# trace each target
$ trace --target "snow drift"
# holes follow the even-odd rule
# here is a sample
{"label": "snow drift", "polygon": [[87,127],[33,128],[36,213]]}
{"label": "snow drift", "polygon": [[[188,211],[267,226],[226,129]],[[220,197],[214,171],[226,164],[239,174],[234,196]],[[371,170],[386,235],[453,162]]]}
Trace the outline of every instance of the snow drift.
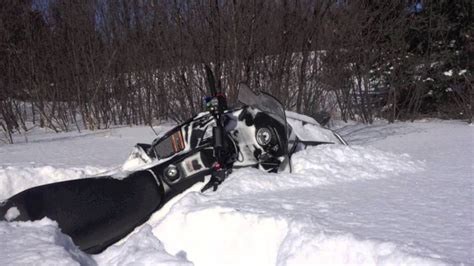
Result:
{"label": "snow drift", "polygon": [[29,188],[45,184],[50,183],[73,179],[84,178],[84,177],[96,175],[107,170],[103,168],[88,166],[80,168],[76,167],[72,168],[60,168],[49,166],[34,166],[30,167],[8,166],[4,167],[0,166],[0,201]]}
{"label": "snow drift", "polygon": [[[69,237],[61,233],[55,222],[48,219],[34,222],[0,222],[0,265],[32,264],[105,265],[191,265],[255,264],[262,265],[329,264],[410,265],[468,264],[472,262],[472,189],[473,127],[454,123],[429,122],[417,123],[378,124],[371,127],[345,126],[345,131],[352,131],[353,142],[362,146],[343,146],[329,145],[314,147],[293,155],[293,174],[270,174],[254,169],[240,169],[231,174],[216,192],[198,193],[199,187],[192,188],[175,199],[151,217],[149,221],[126,238],[98,255],[92,256],[83,253],[74,246]],[[95,145],[97,151],[94,158],[84,164],[96,166],[77,167],[77,160],[65,165],[63,157],[62,166],[29,164],[36,158],[8,159],[10,164],[0,164],[0,200],[32,186],[96,174],[119,166],[121,157],[114,153],[116,164],[112,165],[107,146],[123,139],[94,135],[81,137],[81,142]],[[26,151],[39,143],[8,146],[9,151],[30,156]],[[146,128],[126,129],[128,140],[143,138],[141,134]],[[57,149],[44,156],[51,159],[65,154],[54,154]],[[0,160],[9,155],[0,145]],[[66,144],[71,149],[80,149],[78,145]],[[48,142],[40,142],[43,147],[49,146]],[[121,129],[111,135],[120,135]]]}

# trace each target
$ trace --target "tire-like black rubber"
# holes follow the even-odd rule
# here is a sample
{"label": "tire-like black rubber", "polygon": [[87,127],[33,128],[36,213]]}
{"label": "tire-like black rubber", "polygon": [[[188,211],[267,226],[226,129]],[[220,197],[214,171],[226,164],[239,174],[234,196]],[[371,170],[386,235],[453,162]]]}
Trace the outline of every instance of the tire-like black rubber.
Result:
{"label": "tire-like black rubber", "polygon": [[17,207],[21,214],[13,221],[33,221],[48,217],[57,222],[62,232],[70,236],[75,244],[82,250],[92,254],[99,253],[131,232],[134,228],[143,223],[162,205],[162,193],[152,174],[147,171],[134,172],[125,179],[120,180],[107,177],[88,178],[61,182],[35,187],[24,191],[10,198],[0,206],[0,219],[3,220],[6,213],[11,207]]}

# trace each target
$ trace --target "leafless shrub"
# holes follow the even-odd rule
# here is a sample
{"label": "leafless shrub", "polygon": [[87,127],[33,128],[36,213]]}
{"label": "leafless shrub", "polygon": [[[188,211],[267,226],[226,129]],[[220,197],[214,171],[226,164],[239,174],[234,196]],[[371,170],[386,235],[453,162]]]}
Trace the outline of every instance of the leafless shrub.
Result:
{"label": "leafless shrub", "polygon": [[[397,1],[279,0],[275,1],[261,0],[226,1],[208,0],[189,1],[127,0],[97,0],[75,1],[66,0],[32,1],[5,0],[0,9],[0,126],[9,140],[14,132],[28,130],[24,123],[28,118],[35,124],[58,131],[105,128],[117,124],[152,124],[155,120],[168,119],[182,121],[201,110],[201,98],[208,93],[205,66],[209,67],[219,90],[228,94],[231,104],[235,104],[238,83],[247,82],[252,89],[267,91],[279,98],[288,109],[314,116],[323,109],[337,110],[343,120],[358,119],[370,124],[375,117],[384,117],[390,120],[415,118],[422,115],[439,113],[445,103],[454,103],[458,114],[461,109],[465,118],[472,119],[472,80],[469,72],[452,79],[441,80],[444,72],[450,69],[471,71],[470,61],[461,59],[473,53],[469,46],[472,28],[472,3],[468,1]],[[20,104],[28,102],[33,107],[30,113],[23,112]],[[453,93],[434,97],[453,85]],[[422,4],[421,10],[413,9],[416,3]],[[432,86],[430,79],[441,86]]]}

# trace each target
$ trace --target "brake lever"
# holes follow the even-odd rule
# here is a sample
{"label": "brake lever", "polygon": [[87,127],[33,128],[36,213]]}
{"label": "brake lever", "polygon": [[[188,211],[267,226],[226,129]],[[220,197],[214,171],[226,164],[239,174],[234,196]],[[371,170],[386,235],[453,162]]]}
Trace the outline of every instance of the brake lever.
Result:
{"label": "brake lever", "polygon": [[222,169],[214,170],[211,173],[211,178],[207,184],[201,189],[201,193],[205,192],[206,191],[212,187],[214,192],[215,191],[216,191],[219,185],[226,179],[227,175],[227,171],[221,168]]}

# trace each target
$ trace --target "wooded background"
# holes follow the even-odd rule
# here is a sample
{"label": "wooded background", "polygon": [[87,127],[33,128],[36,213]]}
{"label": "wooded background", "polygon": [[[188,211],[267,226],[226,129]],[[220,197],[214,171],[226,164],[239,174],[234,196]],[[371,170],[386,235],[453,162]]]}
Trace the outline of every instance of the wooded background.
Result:
{"label": "wooded background", "polygon": [[2,0],[0,4],[0,127],[11,143],[11,133],[28,131],[30,123],[58,131],[105,128],[117,124],[151,124],[161,119],[184,120],[202,110],[202,97],[208,94],[205,66],[210,68],[219,90],[226,93],[231,105],[235,103],[237,85],[242,81],[256,91],[267,91],[283,102],[288,109],[312,116],[323,110],[343,120],[355,119],[368,123],[379,117],[392,121],[431,117],[465,119],[472,122],[473,21],[473,0],[440,1],[298,0],[80,0]]}

